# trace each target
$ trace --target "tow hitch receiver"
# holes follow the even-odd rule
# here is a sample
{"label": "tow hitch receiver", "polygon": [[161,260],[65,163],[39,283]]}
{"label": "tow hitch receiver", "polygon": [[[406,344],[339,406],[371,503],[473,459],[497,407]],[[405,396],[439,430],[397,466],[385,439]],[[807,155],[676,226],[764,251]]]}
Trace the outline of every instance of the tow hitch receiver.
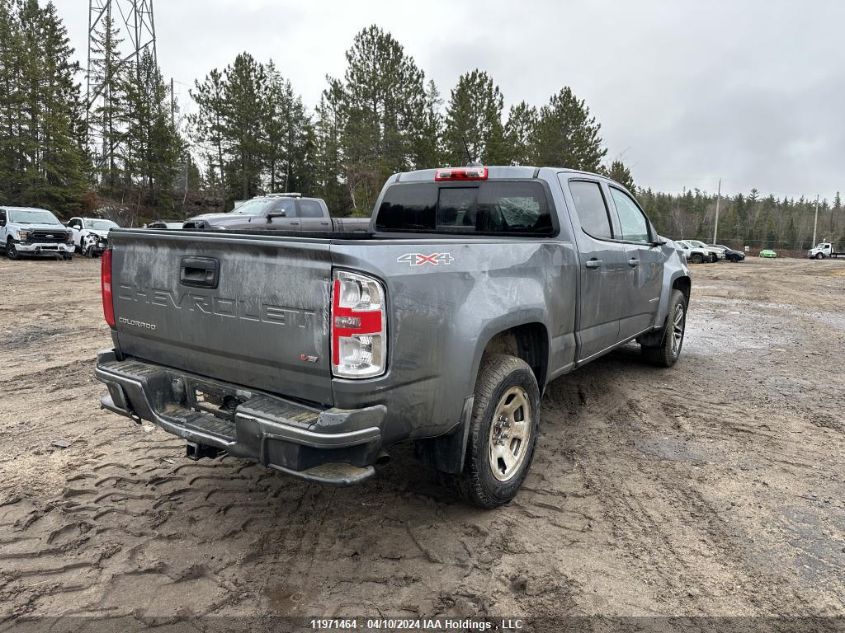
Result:
{"label": "tow hitch receiver", "polygon": [[203,458],[208,458],[212,459],[218,456],[222,452],[219,448],[212,446],[191,442],[187,442],[186,447],[186,457],[194,461],[197,461]]}

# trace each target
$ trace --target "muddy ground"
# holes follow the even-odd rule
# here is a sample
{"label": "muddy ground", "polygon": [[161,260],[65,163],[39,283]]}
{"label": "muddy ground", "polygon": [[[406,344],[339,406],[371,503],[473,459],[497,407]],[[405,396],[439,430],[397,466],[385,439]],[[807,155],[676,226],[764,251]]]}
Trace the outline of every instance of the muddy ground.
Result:
{"label": "muddy ground", "polygon": [[97,407],[103,387],[93,379],[94,353],[110,344],[99,301],[98,262],[76,258],[72,263],[0,260],[0,624],[1,629],[19,615],[123,615],[176,621],[198,615],[587,615],[844,615],[845,603],[845,261],[758,260],[695,266],[694,290],[683,357],[672,371],[644,366],[633,345],[551,384],[543,400],[542,435],[532,471],[518,498],[508,506],[488,513],[455,502],[404,449],[376,477],[358,488],[338,489],[308,484],[233,458],[195,463],[184,459],[184,443],[149,425],[139,426]]}

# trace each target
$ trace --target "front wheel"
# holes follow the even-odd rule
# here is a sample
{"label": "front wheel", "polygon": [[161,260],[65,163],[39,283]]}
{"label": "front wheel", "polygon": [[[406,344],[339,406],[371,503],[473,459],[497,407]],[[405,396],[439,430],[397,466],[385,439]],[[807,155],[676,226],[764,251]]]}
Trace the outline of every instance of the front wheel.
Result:
{"label": "front wheel", "polygon": [[818,253],[815,255],[815,259],[824,259],[824,254],[822,253]]}
{"label": "front wheel", "polygon": [[699,264],[703,263],[703,256],[699,253],[695,253],[690,256],[690,261],[695,264]]}
{"label": "front wheel", "polygon": [[528,473],[532,461],[539,428],[540,392],[534,373],[522,359],[508,355],[492,355],[483,360],[476,383],[475,396],[464,470],[459,479],[459,486],[464,497],[481,508],[490,509],[503,505],[514,498]]}
{"label": "front wheel", "polygon": [[6,246],[6,252],[7,258],[11,260],[15,260],[19,259],[19,254],[13,241],[9,239]]}
{"label": "front wheel", "polygon": [[651,364],[662,367],[671,367],[676,363],[680,355],[684,339],[687,310],[687,300],[684,294],[675,288],[672,292],[669,308],[669,312],[661,341],[658,345],[652,346],[642,345],[641,350],[644,357]]}

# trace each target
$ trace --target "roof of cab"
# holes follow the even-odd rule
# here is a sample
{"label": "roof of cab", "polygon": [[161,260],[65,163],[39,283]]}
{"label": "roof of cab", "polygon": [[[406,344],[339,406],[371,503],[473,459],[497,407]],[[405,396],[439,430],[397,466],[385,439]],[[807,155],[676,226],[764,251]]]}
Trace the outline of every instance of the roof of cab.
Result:
{"label": "roof of cab", "polygon": [[[487,166],[488,172],[488,179],[517,179],[522,178],[529,179],[537,177],[541,168],[534,166]],[[393,183],[404,182],[427,182],[434,181],[436,172],[443,168],[419,170],[396,173],[388,181]],[[599,178],[606,180],[612,180],[603,175],[585,171],[568,168],[552,167],[545,167],[556,172],[562,172]],[[460,169],[460,165],[453,168]]]}

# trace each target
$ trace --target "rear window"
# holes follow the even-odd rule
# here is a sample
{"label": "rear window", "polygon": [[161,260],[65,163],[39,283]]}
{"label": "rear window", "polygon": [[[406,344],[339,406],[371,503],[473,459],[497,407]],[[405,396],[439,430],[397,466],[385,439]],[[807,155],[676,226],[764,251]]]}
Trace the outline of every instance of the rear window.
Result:
{"label": "rear window", "polygon": [[436,183],[395,184],[388,188],[377,213],[376,228],[381,231],[401,231],[525,235],[550,235],[554,233],[550,210],[544,189],[539,182],[521,181],[489,181],[458,186],[441,186]]}

